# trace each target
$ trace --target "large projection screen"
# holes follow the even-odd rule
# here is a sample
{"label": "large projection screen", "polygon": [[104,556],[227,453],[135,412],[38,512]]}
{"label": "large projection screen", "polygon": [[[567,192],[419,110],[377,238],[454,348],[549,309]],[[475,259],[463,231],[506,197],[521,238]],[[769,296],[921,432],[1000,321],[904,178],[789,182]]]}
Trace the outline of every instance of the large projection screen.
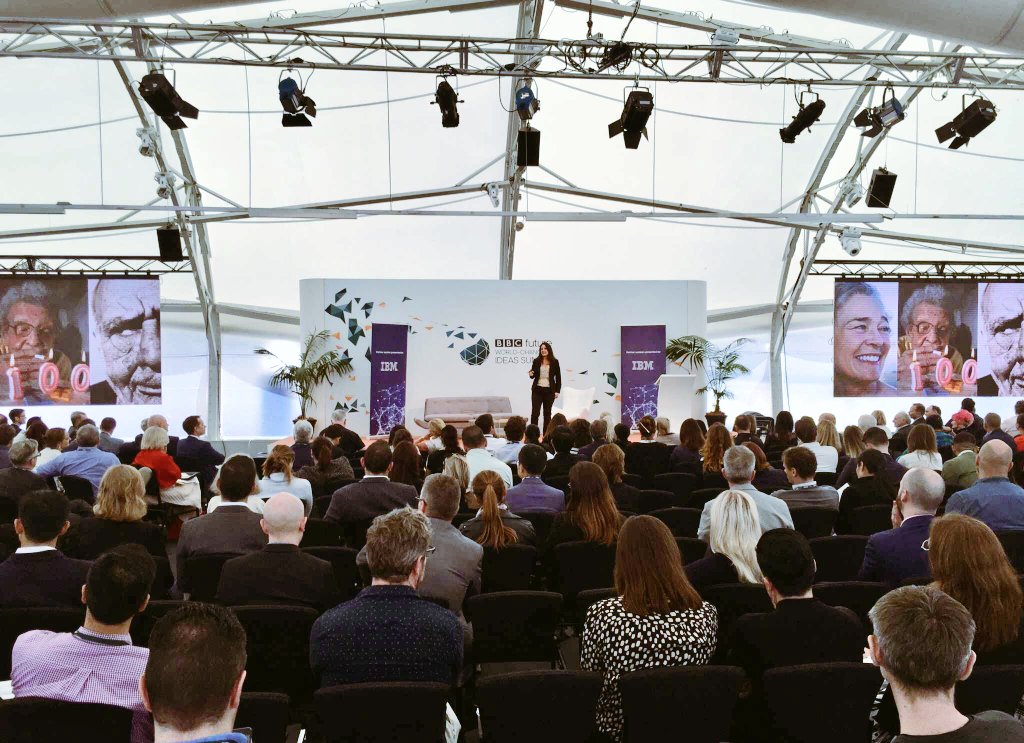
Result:
{"label": "large projection screen", "polygon": [[162,400],[160,314],[160,287],[159,278],[32,278],[0,278],[0,404],[9,407],[51,405],[97,405],[160,404]]}
{"label": "large projection screen", "polygon": [[1024,283],[1013,281],[935,281],[915,280],[838,280],[835,285],[834,344],[834,393],[835,397],[928,396],[1024,397]]}

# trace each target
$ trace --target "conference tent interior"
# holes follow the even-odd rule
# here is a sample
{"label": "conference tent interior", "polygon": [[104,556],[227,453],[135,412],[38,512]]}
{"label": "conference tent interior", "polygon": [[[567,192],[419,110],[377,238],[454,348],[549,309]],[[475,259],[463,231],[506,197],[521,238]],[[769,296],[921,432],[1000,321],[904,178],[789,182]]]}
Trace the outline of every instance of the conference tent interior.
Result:
{"label": "conference tent interior", "polygon": [[[253,453],[289,433],[300,402],[289,390],[270,384],[280,360],[295,364],[307,326],[300,314],[300,282],[307,279],[511,281],[500,303],[452,291],[440,298],[458,319],[500,316],[545,317],[552,298],[514,289],[517,281],[613,281],[599,301],[602,318],[637,307],[674,312],[672,296],[644,293],[641,281],[706,282],[706,313],[699,327],[717,345],[748,337],[740,358],[751,372],[732,383],[726,411],[835,413],[844,421],[879,406],[891,414],[913,400],[902,395],[871,401],[833,396],[833,298],[836,277],[1011,276],[1020,272],[1024,111],[1024,25],[1015,2],[929,2],[929,13],[915,13],[903,3],[712,0],[621,2],[610,0],[403,0],[351,4],[314,0],[248,4],[175,0],[10,0],[0,21],[0,62],[7,104],[0,120],[0,260],[5,278],[107,276],[160,277],[163,411],[173,422],[198,411],[210,420],[210,438]],[[142,96],[139,81],[157,71],[199,114],[172,131]],[[978,99],[994,103],[999,118],[957,150],[934,133]],[[635,150],[608,132],[636,91],[648,91],[653,107]],[[284,126],[279,84],[291,78],[316,112],[309,126]],[[898,176],[887,208],[869,207],[863,196],[878,168]],[[902,117],[869,137],[853,119],[896,100]],[[518,166],[517,138],[526,125],[542,134],[538,165]],[[778,131],[818,100],[826,105],[816,121],[786,144]],[[159,259],[158,229],[179,230],[181,260]],[[441,83],[448,83],[457,99],[458,127],[442,127]],[[117,408],[127,434],[153,406]],[[54,426],[66,411],[28,408]],[[524,86],[540,106],[521,105]],[[989,406],[1007,414],[1011,400]]]}

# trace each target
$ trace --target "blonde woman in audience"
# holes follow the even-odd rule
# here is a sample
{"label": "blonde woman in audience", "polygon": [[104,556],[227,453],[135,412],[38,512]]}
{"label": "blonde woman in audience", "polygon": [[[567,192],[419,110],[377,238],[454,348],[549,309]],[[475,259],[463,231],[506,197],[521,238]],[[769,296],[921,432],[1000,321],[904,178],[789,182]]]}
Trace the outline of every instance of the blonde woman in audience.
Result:
{"label": "blonde woman in audience", "polygon": [[[264,513],[264,502],[259,493],[257,483],[257,492],[250,495],[245,499],[244,503],[249,509],[255,513],[260,514]],[[207,506],[207,513],[211,513],[223,504],[223,500],[219,494],[218,485],[219,484],[215,481],[210,490],[218,494],[211,498]],[[228,461],[233,458],[239,456],[247,456],[240,453],[228,458]]]}
{"label": "blonde woman in audience", "polygon": [[446,424],[442,419],[436,418],[428,422],[428,433],[415,440],[414,443],[420,451],[430,453],[444,449],[445,446],[441,439],[441,432],[444,428]]}
{"label": "blonde woman in audience", "polygon": [[922,424],[912,426],[907,437],[907,452],[898,458],[898,463],[908,469],[919,467],[935,470],[941,472],[943,468],[942,458],[938,451],[937,442],[934,430],[931,426]]}
{"label": "blonde woman in audience", "polygon": [[446,458],[443,465],[442,474],[452,477],[458,484],[463,495],[463,504],[460,510],[469,510],[478,509],[480,505],[472,494],[469,479],[469,466],[464,454],[453,454]]}
{"label": "blonde woman in audience", "polygon": [[762,579],[756,556],[756,546],[762,532],[756,505],[750,495],[737,490],[728,490],[719,495],[711,504],[709,534],[710,554],[685,566],[687,577],[698,591],[709,586],[724,583],[760,583]]}
{"label": "blonde woman in audience", "polygon": [[484,470],[477,474],[472,483],[472,489],[481,506],[477,516],[464,523],[461,528],[463,535],[487,548],[500,549],[508,544],[518,543],[532,545],[536,543],[536,535],[531,522],[510,512],[505,505],[506,488],[500,473],[490,470]]}
{"label": "blonde woman in audience", "polygon": [[874,418],[877,426],[883,430],[888,434],[892,433],[887,424],[887,418],[883,410],[874,410],[871,414]]}
{"label": "blonde woman in audience", "polygon": [[838,452],[842,452],[842,442],[835,423],[827,419],[818,424],[816,440],[819,445],[832,447]]}
{"label": "blonde woman in audience", "polygon": [[148,510],[144,495],[143,480],[137,468],[126,465],[116,465],[107,470],[101,480],[92,518],[83,518],[67,536],[63,551],[71,557],[92,560],[109,550],[120,545],[129,543],[142,545],[151,555],[166,557],[166,536],[163,528],[155,523],[143,521]]}
{"label": "blonde woman in audience", "polygon": [[300,499],[303,503],[305,514],[308,516],[312,508],[313,502],[312,488],[309,481],[298,477],[293,474],[292,469],[294,454],[290,447],[283,445],[278,445],[273,447],[263,466],[263,477],[258,483],[260,497],[264,502],[274,495],[280,492],[288,492]]}

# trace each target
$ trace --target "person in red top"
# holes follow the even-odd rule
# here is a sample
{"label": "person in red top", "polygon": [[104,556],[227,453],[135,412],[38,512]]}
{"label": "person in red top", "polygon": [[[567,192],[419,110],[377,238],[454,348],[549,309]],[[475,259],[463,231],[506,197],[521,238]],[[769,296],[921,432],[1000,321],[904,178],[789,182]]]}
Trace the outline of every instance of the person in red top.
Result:
{"label": "person in red top", "polygon": [[1016,415],[1016,425],[1017,433],[1014,437],[1015,448],[1017,452],[1024,452],[1024,414]]}
{"label": "person in red top", "polygon": [[161,490],[173,487],[181,476],[181,470],[171,456],[166,453],[169,440],[167,432],[162,428],[155,426],[151,426],[144,432],[141,442],[141,449],[134,459],[133,464],[150,468],[157,478]]}

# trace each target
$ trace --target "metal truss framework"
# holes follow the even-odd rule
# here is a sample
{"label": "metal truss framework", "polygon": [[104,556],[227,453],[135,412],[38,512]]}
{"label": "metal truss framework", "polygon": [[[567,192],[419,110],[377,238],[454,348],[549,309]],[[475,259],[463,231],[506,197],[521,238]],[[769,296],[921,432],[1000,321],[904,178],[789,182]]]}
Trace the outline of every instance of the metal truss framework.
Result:
{"label": "metal truss framework", "polygon": [[810,268],[808,275],[841,278],[886,279],[927,279],[931,281],[973,279],[1019,279],[1024,276],[1024,263],[956,261],[884,261],[830,260],[815,260]]}
{"label": "metal truss framework", "polygon": [[33,255],[28,257],[0,256],[0,272],[15,275],[47,276],[58,275],[103,276],[110,274],[117,275],[136,275],[149,276],[192,272],[192,267],[190,261],[174,262],[166,262],[156,258],[142,258],[135,256],[83,256]]}

